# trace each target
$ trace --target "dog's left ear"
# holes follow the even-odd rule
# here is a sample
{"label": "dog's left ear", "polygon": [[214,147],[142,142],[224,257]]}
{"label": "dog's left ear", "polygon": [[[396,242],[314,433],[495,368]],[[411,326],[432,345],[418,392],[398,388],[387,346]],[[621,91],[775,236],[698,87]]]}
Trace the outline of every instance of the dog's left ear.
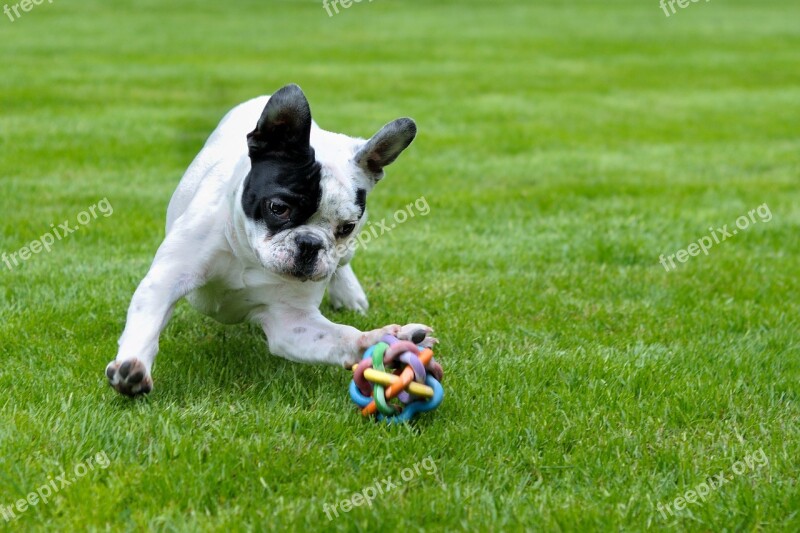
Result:
{"label": "dog's left ear", "polygon": [[401,153],[409,146],[416,136],[417,130],[415,122],[409,118],[400,118],[386,125],[378,132],[359,150],[354,159],[357,165],[375,176],[376,181],[382,179],[384,167],[394,162]]}
{"label": "dog's left ear", "polygon": [[282,88],[272,95],[265,107],[255,129],[247,137],[250,157],[256,159],[271,154],[280,153],[290,156],[308,157],[310,150],[310,134],[312,122],[310,106],[302,90],[298,85],[291,84]]}

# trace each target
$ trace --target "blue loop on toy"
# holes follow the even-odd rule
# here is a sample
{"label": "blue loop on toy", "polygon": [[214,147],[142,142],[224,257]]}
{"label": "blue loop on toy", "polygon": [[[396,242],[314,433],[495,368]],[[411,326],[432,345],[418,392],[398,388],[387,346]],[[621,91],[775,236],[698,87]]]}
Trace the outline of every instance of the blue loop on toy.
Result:
{"label": "blue loop on toy", "polygon": [[350,396],[353,402],[357,404],[360,408],[364,408],[372,402],[372,398],[368,396],[364,396],[359,390],[355,382],[351,380],[350,384],[349,389]]}
{"label": "blue loop on toy", "polygon": [[[401,413],[391,416],[378,415],[378,420],[386,421],[388,423],[401,423],[408,422],[411,418],[420,413],[430,411],[436,408],[442,403],[444,396],[444,391],[439,381],[435,379],[432,375],[428,374],[425,381],[426,384],[433,389],[434,393],[433,397],[427,400],[419,400],[406,405]],[[350,397],[359,407],[363,408],[371,403],[372,397],[364,396],[360,391],[352,379],[349,388]]]}
{"label": "blue loop on toy", "polygon": [[428,400],[415,401],[405,406],[402,412],[396,415],[389,417],[380,416],[379,419],[384,419],[389,423],[401,423],[406,422],[419,413],[430,411],[438,407],[441,403],[444,396],[444,392],[440,383],[432,375],[427,375],[425,383],[434,390],[434,396]]}

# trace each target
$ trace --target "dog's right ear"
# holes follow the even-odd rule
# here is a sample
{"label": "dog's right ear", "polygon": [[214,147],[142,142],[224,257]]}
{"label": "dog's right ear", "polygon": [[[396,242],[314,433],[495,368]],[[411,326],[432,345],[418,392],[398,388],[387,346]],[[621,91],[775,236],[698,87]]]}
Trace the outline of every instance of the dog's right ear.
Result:
{"label": "dog's right ear", "polygon": [[289,156],[308,157],[310,149],[310,134],[312,122],[310,106],[301,88],[295,84],[290,84],[282,88],[272,95],[264,109],[255,129],[247,135],[250,159],[259,159],[268,155],[281,154]]}
{"label": "dog's right ear", "polygon": [[400,118],[386,125],[362,146],[354,157],[355,163],[372,175],[375,181],[379,181],[383,176],[383,169],[395,161],[400,154],[411,144],[417,133],[416,123],[411,118]]}

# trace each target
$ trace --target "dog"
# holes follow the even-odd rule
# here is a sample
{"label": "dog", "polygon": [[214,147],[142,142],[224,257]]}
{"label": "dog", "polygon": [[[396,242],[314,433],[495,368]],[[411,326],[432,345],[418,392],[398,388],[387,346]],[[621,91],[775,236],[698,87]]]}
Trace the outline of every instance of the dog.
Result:
{"label": "dog", "polygon": [[366,313],[369,302],[350,264],[355,250],[354,239],[366,221],[366,197],[384,176],[384,171],[414,140],[417,130],[414,120],[403,117],[387,124],[368,140],[322,130],[312,119],[309,103],[300,87],[292,83],[270,96],[259,97],[238,105],[224,117],[187,170],[172,197],[167,210],[166,233],[149,270],[132,297],[116,358],[105,368],[109,384],[120,393],[132,397],[153,391],[152,367],[158,351],[159,338],[178,301],[185,296],[194,308],[224,324],[254,321],[262,326],[271,353],[296,362],[341,365],[347,368],[360,361],[366,349],[388,334],[429,347],[438,342],[424,324],[391,325],[365,332],[326,320],[319,308],[327,287],[332,307]]}

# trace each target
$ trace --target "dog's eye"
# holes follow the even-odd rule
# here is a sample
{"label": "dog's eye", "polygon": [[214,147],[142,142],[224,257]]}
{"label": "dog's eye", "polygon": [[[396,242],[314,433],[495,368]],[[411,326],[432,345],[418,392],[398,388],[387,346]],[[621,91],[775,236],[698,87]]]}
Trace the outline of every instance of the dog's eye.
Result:
{"label": "dog's eye", "polygon": [[270,211],[273,215],[282,220],[288,220],[291,214],[291,209],[288,205],[281,202],[271,201],[268,205]]}
{"label": "dog's eye", "polygon": [[354,223],[348,223],[341,225],[337,232],[337,236],[341,238],[341,237],[345,237],[351,234],[355,228],[356,224]]}

